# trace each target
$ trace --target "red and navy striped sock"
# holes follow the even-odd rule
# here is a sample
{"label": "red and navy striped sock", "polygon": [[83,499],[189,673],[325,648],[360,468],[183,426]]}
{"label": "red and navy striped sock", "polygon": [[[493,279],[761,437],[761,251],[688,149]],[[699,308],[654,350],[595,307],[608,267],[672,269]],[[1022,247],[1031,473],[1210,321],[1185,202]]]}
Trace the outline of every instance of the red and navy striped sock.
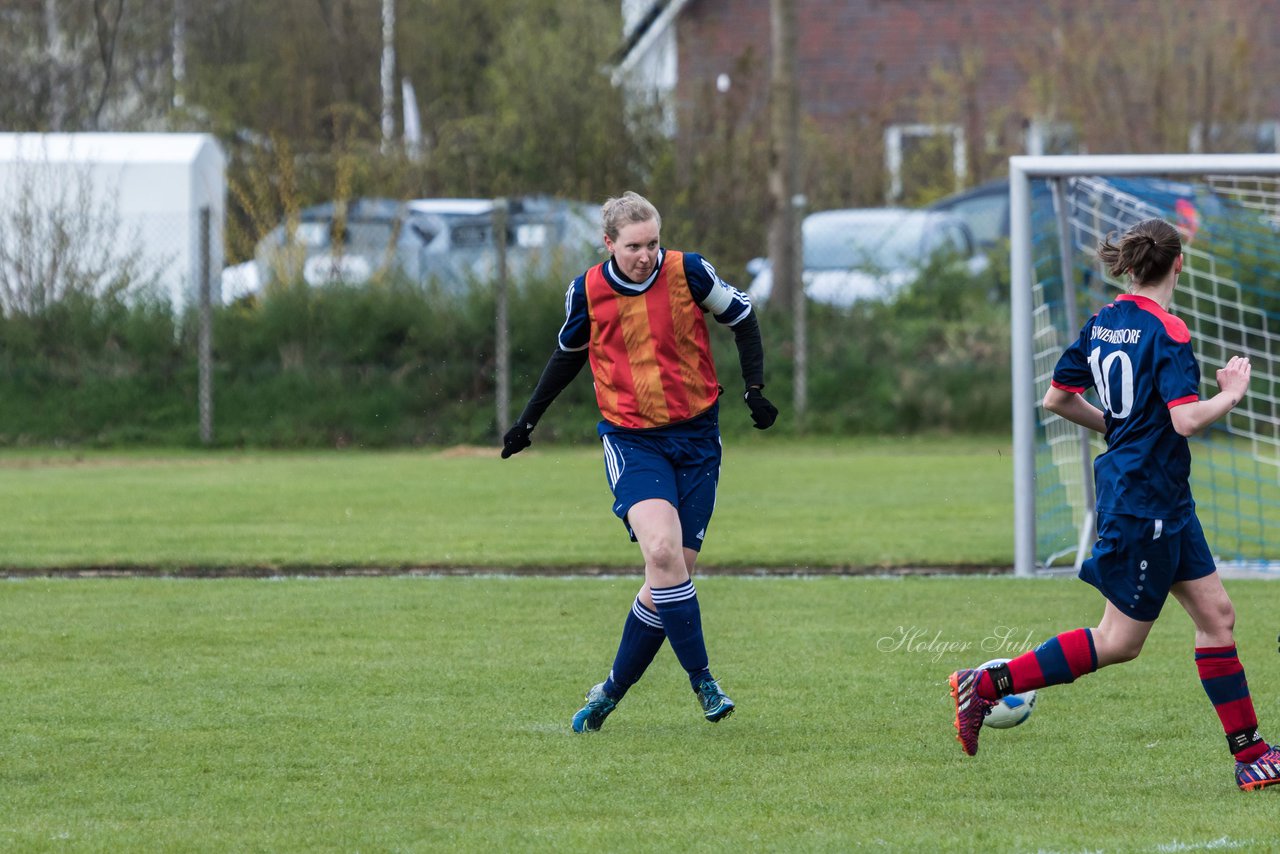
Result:
{"label": "red and navy striped sock", "polygon": [[[1002,668],[985,671],[978,680],[977,691],[980,696],[993,700],[1012,693],[1020,693],[1048,686],[1073,682],[1077,677],[1097,670],[1097,657],[1090,629],[1082,628],[1060,634],[1046,641],[1036,648],[1013,659]],[[999,672],[1007,668],[1007,673]]]}
{"label": "red and navy striped sock", "polygon": [[1196,666],[1203,686],[1222,724],[1231,751],[1239,762],[1251,763],[1270,749],[1258,732],[1256,715],[1243,668],[1238,658],[1236,645],[1222,647],[1196,647],[1195,652]]}

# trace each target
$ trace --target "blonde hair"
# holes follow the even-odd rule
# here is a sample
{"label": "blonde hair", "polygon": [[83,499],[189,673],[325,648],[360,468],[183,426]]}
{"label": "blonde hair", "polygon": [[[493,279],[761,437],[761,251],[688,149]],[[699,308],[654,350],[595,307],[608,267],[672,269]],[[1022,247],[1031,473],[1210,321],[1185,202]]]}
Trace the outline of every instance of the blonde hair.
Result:
{"label": "blonde hair", "polygon": [[626,191],[621,196],[607,199],[602,206],[602,224],[605,235],[611,240],[617,240],[621,228],[630,224],[653,221],[661,228],[661,217],[655,206],[642,196],[632,191]]}
{"label": "blonde hair", "polygon": [[1135,223],[1115,244],[1110,234],[1099,246],[1097,252],[1099,257],[1107,266],[1109,274],[1118,277],[1128,272],[1134,285],[1140,285],[1160,280],[1167,274],[1182,251],[1182,242],[1177,229],[1165,220],[1154,218]]}

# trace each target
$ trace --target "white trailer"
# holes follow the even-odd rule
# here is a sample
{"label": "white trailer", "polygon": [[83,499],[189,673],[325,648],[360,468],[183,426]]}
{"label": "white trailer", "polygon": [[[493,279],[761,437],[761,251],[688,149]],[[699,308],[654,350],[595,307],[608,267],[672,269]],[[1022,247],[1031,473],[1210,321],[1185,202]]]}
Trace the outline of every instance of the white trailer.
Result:
{"label": "white trailer", "polygon": [[[24,201],[38,205],[74,204],[116,218],[112,228],[91,230],[111,235],[119,252],[135,254],[143,270],[153,277],[161,297],[166,297],[178,313],[199,303],[200,276],[209,275],[212,301],[221,301],[218,273],[222,267],[226,195],[225,156],[213,135],[192,133],[25,133],[0,135],[0,215]],[[14,241],[19,237],[0,229],[0,241]]]}

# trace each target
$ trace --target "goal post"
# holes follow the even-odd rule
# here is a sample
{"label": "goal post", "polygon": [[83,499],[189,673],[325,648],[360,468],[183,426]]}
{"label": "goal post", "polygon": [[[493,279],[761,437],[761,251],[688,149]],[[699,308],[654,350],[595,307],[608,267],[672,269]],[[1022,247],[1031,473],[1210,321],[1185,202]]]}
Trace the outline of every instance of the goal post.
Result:
{"label": "goal post", "polygon": [[1232,354],[1249,355],[1254,369],[1250,392],[1241,406],[1193,441],[1192,488],[1209,543],[1219,562],[1280,573],[1280,504],[1280,429],[1277,424],[1280,383],[1280,155],[1080,155],[1076,156],[1022,156],[1010,158],[1011,321],[1014,470],[1014,571],[1022,577],[1071,561],[1077,566],[1094,538],[1092,459],[1105,448],[1100,436],[1042,411],[1040,405],[1059,353],[1075,338],[1084,319],[1123,290],[1124,283],[1111,278],[1095,255],[1098,241],[1147,217],[1163,217],[1183,231],[1185,264],[1171,310],[1187,323],[1202,370],[1201,396],[1216,393],[1215,373]]}

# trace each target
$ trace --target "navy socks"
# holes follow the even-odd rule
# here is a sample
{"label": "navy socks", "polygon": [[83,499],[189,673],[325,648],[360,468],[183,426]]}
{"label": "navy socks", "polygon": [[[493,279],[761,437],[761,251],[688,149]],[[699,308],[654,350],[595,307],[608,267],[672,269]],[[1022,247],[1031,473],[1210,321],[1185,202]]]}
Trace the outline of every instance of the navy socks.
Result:
{"label": "navy socks", "polygon": [[710,677],[707,654],[702,629],[699,604],[692,581],[688,580],[676,586],[664,588],[651,588],[652,597],[669,641],[680,663],[689,674],[691,684],[695,689],[700,682]]}
{"label": "navy socks", "polygon": [[661,619],[658,614],[644,606],[637,597],[625,621],[622,635],[611,671],[604,684],[604,692],[615,700],[620,700],[631,686],[639,680],[660,649],[666,636]]}

